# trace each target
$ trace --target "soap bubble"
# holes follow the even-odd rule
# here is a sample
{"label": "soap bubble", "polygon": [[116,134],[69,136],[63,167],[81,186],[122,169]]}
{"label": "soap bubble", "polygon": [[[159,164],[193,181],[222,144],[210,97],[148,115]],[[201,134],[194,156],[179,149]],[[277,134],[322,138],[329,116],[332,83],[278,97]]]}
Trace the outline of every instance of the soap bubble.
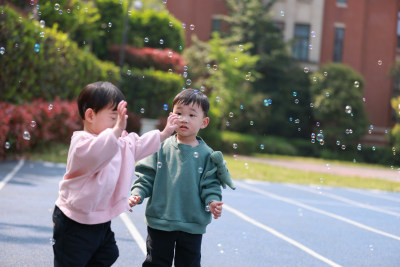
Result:
{"label": "soap bubble", "polygon": [[196,157],[196,160],[199,156],[198,152],[194,152],[193,155],[195,159]]}
{"label": "soap bubble", "polygon": [[348,114],[352,113],[352,107],[349,105],[348,104],[345,108],[345,112]]}
{"label": "soap bubble", "polygon": [[158,162],[157,164],[157,168],[162,168],[162,162]]}
{"label": "soap bubble", "polygon": [[238,146],[235,142],[233,145],[233,149],[237,149]]}
{"label": "soap bubble", "polygon": [[9,142],[5,142],[5,149],[9,149],[10,147],[10,143]]}
{"label": "soap bubble", "polygon": [[168,105],[166,104],[163,105],[163,110],[167,111],[168,109]]}
{"label": "soap bubble", "polygon": [[56,3],[54,6],[55,10],[59,10],[60,8],[60,4]]}
{"label": "soap bubble", "polygon": [[26,129],[23,133],[23,138],[24,140],[28,140],[28,142],[31,138],[30,134]]}

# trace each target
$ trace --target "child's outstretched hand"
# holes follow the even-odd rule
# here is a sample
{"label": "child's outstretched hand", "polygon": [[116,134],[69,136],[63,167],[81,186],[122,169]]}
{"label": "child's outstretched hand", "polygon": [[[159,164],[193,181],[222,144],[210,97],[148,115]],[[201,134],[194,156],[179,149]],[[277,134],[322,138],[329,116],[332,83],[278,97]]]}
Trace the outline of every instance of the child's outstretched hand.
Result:
{"label": "child's outstretched hand", "polygon": [[213,202],[209,203],[209,208],[210,212],[214,215],[214,219],[219,219],[217,218],[221,217],[222,209],[223,202],[217,201],[211,201]]}
{"label": "child's outstretched hand", "polygon": [[126,115],[127,111],[127,102],[123,100],[118,104],[117,109],[118,114],[117,121],[113,129],[115,134],[117,138],[121,136],[122,132],[126,129],[128,115]]}
{"label": "child's outstretched hand", "polygon": [[161,133],[161,135],[160,137],[162,142],[167,138],[172,135],[175,130],[178,126],[176,122],[177,122],[178,116],[177,114],[170,113],[170,114],[167,120],[167,123],[164,129]]}
{"label": "child's outstretched hand", "polygon": [[[131,208],[136,205],[140,202],[141,198],[140,196],[131,196],[128,200],[128,202]],[[130,212],[132,212],[132,209],[129,209]]]}

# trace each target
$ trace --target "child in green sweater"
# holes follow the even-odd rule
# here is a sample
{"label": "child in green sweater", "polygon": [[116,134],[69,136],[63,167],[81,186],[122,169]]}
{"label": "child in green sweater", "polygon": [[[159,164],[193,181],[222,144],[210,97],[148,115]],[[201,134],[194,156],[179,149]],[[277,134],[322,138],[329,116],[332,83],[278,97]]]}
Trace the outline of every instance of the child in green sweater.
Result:
{"label": "child in green sweater", "polygon": [[142,266],[172,266],[172,261],[177,266],[200,266],[202,234],[206,232],[206,227],[211,221],[211,213],[215,219],[221,217],[222,207],[221,184],[224,188],[227,183],[234,190],[229,173],[226,168],[221,153],[217,154],[197,135],[200,129],[206,128],[209,122],[207,115],[209,108],[208,97],[198,90],[190,89],[185,89],[177,95],[173,101],[173,113],[178,115],[178,126],[175,134],[163,142],[159,151],[139,162],[136,167],[136,174],[138,178],[133,184],[130,201],[131,208],[149,196],[145,213],[148,233],[147,242],[147,256]]}

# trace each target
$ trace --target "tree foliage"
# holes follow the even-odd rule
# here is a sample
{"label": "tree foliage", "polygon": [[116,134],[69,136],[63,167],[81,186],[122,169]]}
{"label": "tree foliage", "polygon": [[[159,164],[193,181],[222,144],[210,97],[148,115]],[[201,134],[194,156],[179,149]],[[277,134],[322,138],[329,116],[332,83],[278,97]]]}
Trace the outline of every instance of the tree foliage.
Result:
{"label": "tree foliage", "polygon": [[367,133],[368,119],[362,97],[364,82],[362,75],[358,73],[350,67],[339,63],[330,63],[321,67],[318,72],[313,73],[311,90],[312,90],[313,115],[319,123],[319,127],[315,126],[314,130],[316,134],[322,131],[324,138],[324,142],[330,146],[335,146],[337,141],[346,146],[352,145]]}

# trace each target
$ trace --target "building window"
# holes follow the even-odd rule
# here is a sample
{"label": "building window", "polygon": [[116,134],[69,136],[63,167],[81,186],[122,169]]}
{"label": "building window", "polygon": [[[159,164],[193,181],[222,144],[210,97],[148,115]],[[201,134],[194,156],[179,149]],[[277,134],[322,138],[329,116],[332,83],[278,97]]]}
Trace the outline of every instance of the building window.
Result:
{"label": "building window", "polygon": [[310,26],[308,25],[300,24],[296,24],[294,33],[293,54],[295,59],[303,61],[308,61],[308,50],[309,42]]}
{"label": "building window", "polygon": [[336,27],[335,30],[334,48],[333,55],[333,61],[336,62],[341,62],[342,60],[343,49],[344,31],[345,29],[340,27]]}
{"label": "building window", "polygon": [[400,12],[398,12],[398,16],[397,31],[397,48],[400,49]]}
{"label": "building window", "polygon": [[212,32],[217,31],[217,32],[221,32],[222,28],[222,21],[221,19],[213,18],[212,21]]}
{"label": "building window", "polygon": [[347,7],[347,0],[337,0],[336,3],[337,8],[338,7],[342,7],[343,8]]}

